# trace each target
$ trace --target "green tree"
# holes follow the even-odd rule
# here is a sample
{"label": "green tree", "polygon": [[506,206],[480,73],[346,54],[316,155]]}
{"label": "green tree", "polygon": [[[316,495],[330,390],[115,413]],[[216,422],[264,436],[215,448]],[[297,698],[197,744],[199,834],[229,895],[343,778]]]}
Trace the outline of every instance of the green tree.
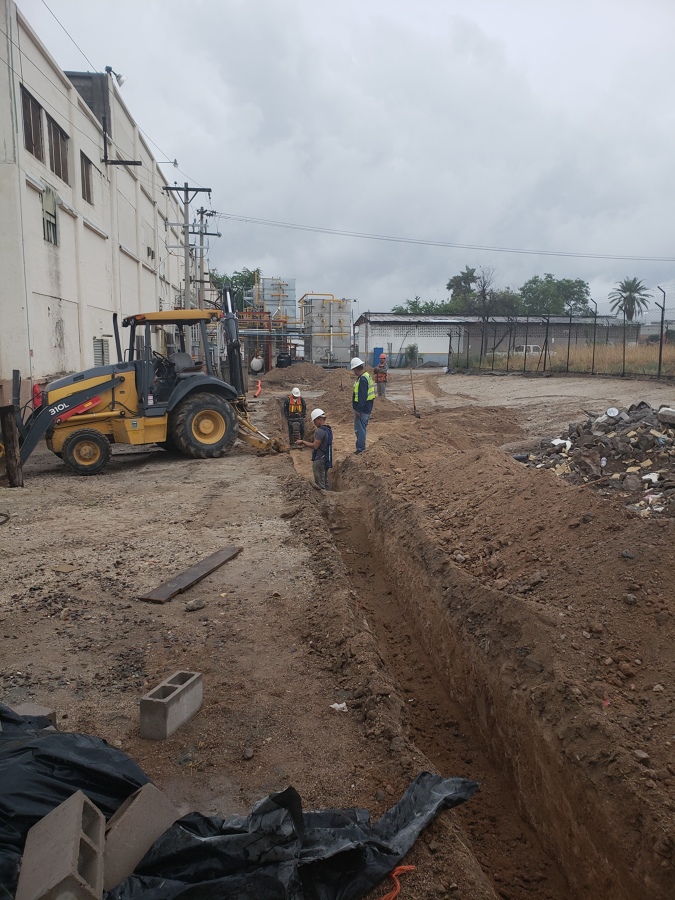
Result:
{"label": "green tree", "polygon": [[232,275],[225,274],[219,274],[215,269],[211,271],[211,280],[214,285],[219,291],[228,285],[238,310],[242,310],[244,306],[244,295],[245,291],[253,289],[256,283],[259,282],[262,276],[261,269],[257,268],[253,270],[244,267],[242,270],[233,272]]}
{"label": "green tree", "polygon": [[476,274],[476,269],[465,265],[465,269],[457,275],[450,278],[446,286],[446,290],[450,291],[452,300],[458,303],[468,300],[474,293],[474,287],[478,282],[479,278]]}
{"label": "green tree", "polygon": [[640,279],[626,277],[619,283],[617,287],[609,293],[610,306],[613,312],[624,313],[627,320],[632,321],[636,314],[640,315],[648,307],[651,294]]}
{"label": "green tree", "polygon": [[421,301],[420,295],[416,295],[413,301],[407,299],[403,305],[397,305],[392,307],[392,312],[399,315],[441,315],[447,313],[449,304],[436,301]]}
{"label": "green tree", "polygon": [[451,315],[464,316],[476,316],[486,320],[491,316],[503,316],[518,315],[520,307],[520,298],[518,294],[509,289],[499,289],[494,286],[495,276],[494,270],[481,268],[477,269],[466,266],[464,271],[449,280],[445,288],[452,292],[450,302],[444,305],[444,312]]}
{"label": "green tree", "polygon": [[520,288],[521,304],[521,313],[527,315],[593,315],[589,304],[590,298],[590,290],[588,284],[581,279],[556,279],[551,273],[546,273],[543,278],[535,276],[528,281]]}

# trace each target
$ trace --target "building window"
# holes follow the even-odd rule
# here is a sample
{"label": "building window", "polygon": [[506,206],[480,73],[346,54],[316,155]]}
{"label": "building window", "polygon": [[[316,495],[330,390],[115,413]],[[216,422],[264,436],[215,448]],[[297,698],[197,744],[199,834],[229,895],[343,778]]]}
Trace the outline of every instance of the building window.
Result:
{"label": "building window", "polygon": [[69,183],[68,172],[68,162],[67,158],[68,150],[68,137],[56,122],[51,117],[47,115],[47,126],[49,145],[50,168],[58,177],[66,183]]}
{"label": "building window", "polygon": [[92,205],[93,205],[92,171],[92,163],[81,151],[80,155],[81,161],[81,170],[82,196],[85,201]]}
{"label": "building window", "polygon": [[42,194],[43,233],[44,239],[48,242],[55,245],[58,245],[57,232],[57,216],[56,212],[57,206],[57,200],[55,192],[48,186]]}
{"label": "building window", "polygon": [[109,365],[110,360],[109,355],[109,340],[93,338],[94,360],[94,365],[97,366]]}
{"label": "building window", "polygon": [[44,152],[42,130],[42,108],[32,96],[31,96],[22,85],[21,89],[23,113],[24,137],[24,144],[26,149],[40,161],[44,161]]}

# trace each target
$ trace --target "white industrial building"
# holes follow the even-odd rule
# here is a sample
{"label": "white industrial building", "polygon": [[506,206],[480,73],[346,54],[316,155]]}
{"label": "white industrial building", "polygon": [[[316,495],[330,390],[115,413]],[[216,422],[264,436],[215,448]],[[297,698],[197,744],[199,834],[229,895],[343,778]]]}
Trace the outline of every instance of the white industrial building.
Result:
{"label": "white industrial building", "polygon": [[84,369],[107,360],[113,351],[112,316],[181,305],[184,282],[181,228],[171,224],[183,220],[183,208],[163,186],[167,184],[147,144],[120,97],[113,73],[63,73],[12,0],[0,0],[0,272],[0,404],[9,403],[12,370],[21,370],[24,381],[42,382],[55,375]]}
{"label": "white industrial building", "polygon": [[539,353],[545,345],[547,354],[553,355],[560,348],[567,348],[570,344],[591,343],[601,335],[604,343],[619,343],[625,338],[630,341],[637,341],[641,327],[639,323],[630,323],[626,328],[616,316],[573,316],[543,315],[483,318],[472,316],[423,315],[366,312],[354,323],[358,331],[358,353],[371,365],[375,365],[380,352],[386,352],[392,367],[411,365],[467,366],[477,365],[491,356],[517,354],[525,347],[537,347]]}

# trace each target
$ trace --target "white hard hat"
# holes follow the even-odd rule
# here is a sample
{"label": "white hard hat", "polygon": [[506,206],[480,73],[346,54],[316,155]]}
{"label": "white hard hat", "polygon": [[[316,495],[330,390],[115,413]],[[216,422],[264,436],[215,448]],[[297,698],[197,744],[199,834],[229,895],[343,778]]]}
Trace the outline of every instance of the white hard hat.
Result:
{"label": "white hard hat", "polygon": [[311,412],[311,421],[314,422],[317,418],[321,417],[325,417],[325,413],[322,409],[318,408]]}
{"label": "white hard hat", "polygon": [[355,357],[351,359],[350,365],[350,369],[354,369],[358,367],[363,366],[365,365],[364,361],[357,357]]}
{"label": "white hard hat", "polygon": [[298,387],[294,387],[291,392],[291,393],[294,397],[298,398],[301,396],[301,392],[299,388]]}

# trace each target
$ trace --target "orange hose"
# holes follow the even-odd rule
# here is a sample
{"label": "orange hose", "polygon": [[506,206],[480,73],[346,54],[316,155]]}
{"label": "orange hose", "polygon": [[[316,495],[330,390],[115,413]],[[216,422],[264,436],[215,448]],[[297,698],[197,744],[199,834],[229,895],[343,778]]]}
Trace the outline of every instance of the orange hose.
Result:
{"label": "orange hose", "polygon": [[258,380],[257,383],[256,391],[254,393],[254,397],[258,397],[261,392],[262,389],[261,380]]}
{"label": "orange hose", "polygon": [[416,867],[411,865],[402,865],[395,868],[390,874],[390,875],[394,882],[394,888],[380,899],[383,900],[394,900],[400,895],[401,888],[398,876],[407,872],[414,871]]}

